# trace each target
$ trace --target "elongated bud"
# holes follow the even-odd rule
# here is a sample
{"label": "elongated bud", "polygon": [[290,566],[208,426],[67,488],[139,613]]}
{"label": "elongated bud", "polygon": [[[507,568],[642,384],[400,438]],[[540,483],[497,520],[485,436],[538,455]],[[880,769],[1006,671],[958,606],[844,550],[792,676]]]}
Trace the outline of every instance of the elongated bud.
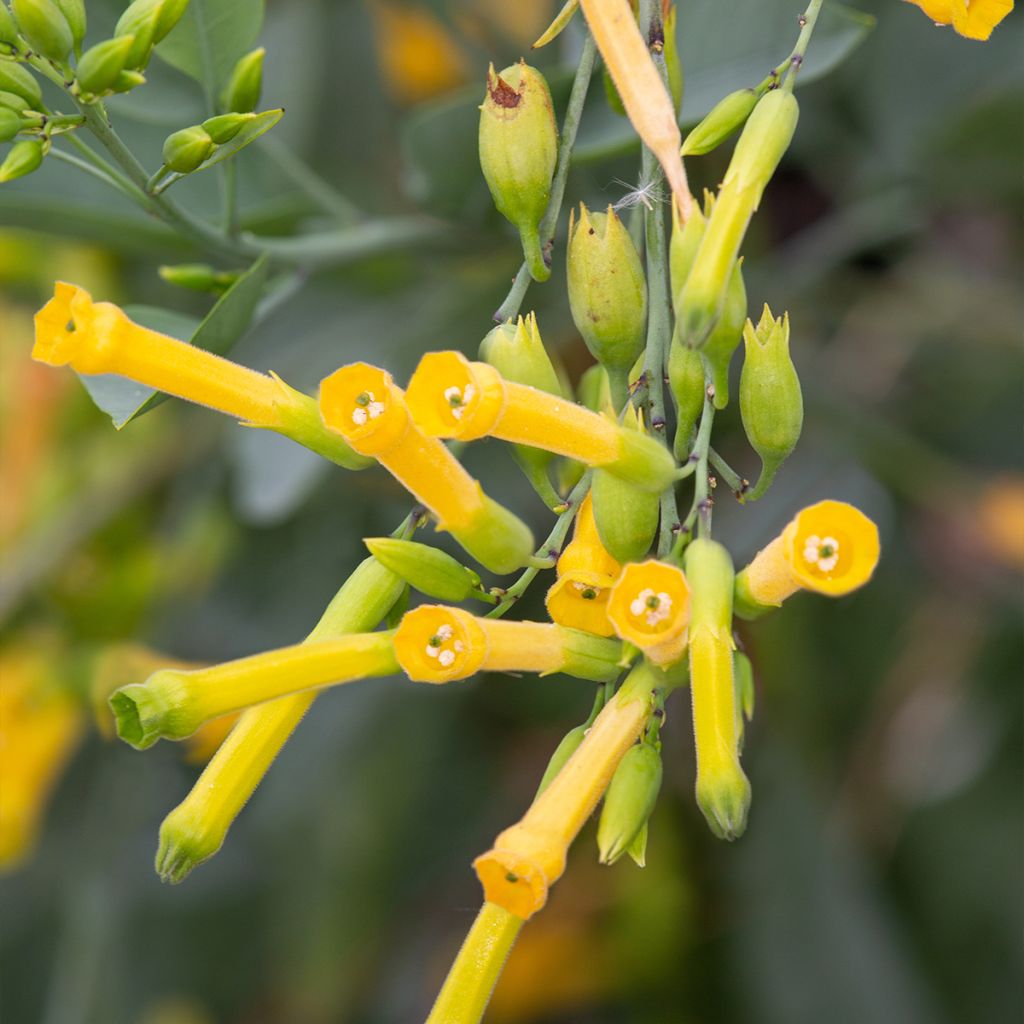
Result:
{"label": "elongated bud", "polygon": [[[645,491],[605,470],[596,469],[593,476],[592,495],[596,525],[602,542],[610,554],[621,563],[637,561],[646,556],[652,544],[659,520],[660,497],[657,493]],[[645,434],[639,414],[630,406],[623,419],[623,427]]]}
{"label": "elongated bud", "polygon": [[521,61],[496,73],[492,65],[488,72],[486,95],[480,110],[479,149],[481,168],[497,208],[519,231],[525,259],[533,279],[543,282],[551,276],[538,231],[550,197],[550,189],[557,158],[558,136],[550,92],[546,81],[540,72]]}
{"label": "elongated bud", "polygon": [[763,191],[775,170],[792,137],[798,117],[798,105],[792,94],[785,90],[774,90],[759,101],[743,130],[713,208],[692,269],[677,305],[677,322],[685,344],[695,347],[703,346],[721,313],[731,275],[751,217],[758,207]]}
{"label": "elongated bud", "polygon": [[33,75],[20,65],[8,60],[0,60],[0,90],[22,98],[31,109],[39,109],[42,103],[42,92],[38,81]]}
{"label": "elongated bud", "polygon": [[559,743],[551,757],[539,784],[535,798],[544,792],[582,742],[590,726],[581,724],[568,732]]}
{"label": "elongated bud", "polygon": [[145,84],[146,80],[144,76],[139,71],[125,69],[121,71],[115,80],[112,88],[115,93],[125,93],[141,85]]}
{"label": "elongated bud", "polygon": [[580,404],[594,412],[612,414],[611,396],[607,372],[599,363],[585,370],[579,381],[577,388]]}
{"label": "elongated bud", "polygon": [[86,33],[87,20],[84,0],[53,0],[64,16],[71,32],[74,48],[76,53],[80,52],[82,43]]}
{"label": "elongated bud", "polygon": [[184,174],[195,171],[212,152],[214,145],[210,135],[199,125],[182,129],[172,134],[165,140],[163,148],[163,161],[170,170]]}
{"label": "elongated bud", "polygon": [[649,829],[649,822],[645,822],[643,826],[627,849],[626,852],[630,858],[637,866],[642,868],[646,866],[646,853]]}
{"label": "elongated bud", "polygon": [[218,271],[208,264],[180,264],[178,265],[164,265],[158,268],[159,277],[171,284],[197,291],[211,292],[218,294],[227,290],[239,278],[239,271]]}
{"label": "elongated bud", "polygon": [[12,15],[5,4],[0,3],[0,44],[7,44],[13,47],[18,47],[19,34],[17,25]]}
{"label": "elongated bud", "polygon": [[463,565],[450,555],[436,547],[408,540],[386,537],[365,539],[364,543],[373,555],[384,565],[420,592],[436,599],[451,602],[461,602],[480,590],[481,581],[479,575]]}
{"label": "elongated bud", "polygon": [[144,69],[149,60],[154,43],[159,19],[161,0],[135,0],[124,11],[115,25],[114,38],[133,36],[133,42],[126,56],[125,69]]}
{"label": "elongated bud", "polygon": [[752,665],[747,655],[737,650],[733,657],[733,665],[737,707],[736,718],[740,749],[742,752],[745,730],[745,721],[751,720],[754,712],[755,698],[754,678]]}
{"label": "elongated bud", "polygon": [[73,45],[72,31],[65,16],[52,0],[12,0],[12,10],[22,35],[37,52],[56,62],[63,62],[69,54]]}
{"label": "elongated bud", "polygon": [[30,109],[29,103],[21,96],[0,89],[0,107],[14,112],[20,115]]}
{"label": "elongated bud", "polygon": [[22,123],[22,119],[20,115],[14,111],[6,107],[0,107],[0,142],[6,142],[13,138],[21,129]]}
{"label": "elongated bud", "polygon": [[735,263],[726,292],[721,314],[706,342],[702,352],[714,392],[712,400],[715,408],[719,410],[726,408],[729,401],[729,369],[732,357],[741,340],[747,313],[747,296],[742,271],[742,258]]}
{"label": "elongated bud", "polygon": [[154,36],[154,43],[158,43],[164,39],[178,23],[188,8],[190,0],[153,0],[158,9],[158,14]]}
{"label": "elongated bud", "polygon": [[11,148],[6,157],[0,165],[0,183],[10,181],[24,176],[36,170],[42,163],[44,152],[42,143],[35,138],[18,142]]}
{"label": "elongated bud", "polygon": [[663,52],[669,89],[675,111],[677,115],[681,109],[684,95],[684,73],[678,46],[678,39],[676,30],[678,9],[677,5],[673,4],[669,6],[663,22],[664,42],[664,48]]}
{"label": "elongated bud", "polygon": [[605,796],[597,834],[600,863],[613,865],[628,849],[646,824],[656,804],[662,781],[662,759],[658,749],[653,743],[641,742],[628,751],[616,770]]}
{"label": "elongated bud", "polygon": [[740,409],[745,432],[751,445],[762,460],[761,476],[746,500],[755,500],[765,493],[778,469],[795,447],[802,429],[803,407],[800,383],[789,354],[789,326],[788,313],[776,320],[766,304],[757,328],[748,320],[744,329],[745,357],[740,383]]}
{"label": "elongated bud", "polygon": [[683,344],[677,330],[674,334],[669,356],[668,369],[670,388],[676,406],[677,424],[673,448],[675,456],[681,462],[686,460],[690,451],[693,431],[701,417],[705,398],[706,384],[705,366],[700,352]]}
{"label": "elongated bud", "polygon": [[265,49],[261,47],[242,57],[234,67],[221,97],[221,105],[226,112],[245,113],[254,111],[258,105],[262,89],[262,74]]}
{"label": "elongated bud", "polygon": [[578,218],[570,216],[567,274],[570,307],[575,324],[591,353],[608,371],[614,394],[625,386],[629,371],[643,350],[646,327],[647,291],[643,267],[629,233],[610,205],[606,213],[592,213],[581,203]]}
{"label": "elongated bud", "polygon": [[734,572],[729,552],[718,542],[700,538],[690,544],[685,555],[685,570],[692,590],[689,631],[690,671],[697,764],[696,794],[698,803],[712,831],[720,838],[731,840],[739,837],[745,829],[750,799],[750,785],[739,763],[738,713],[733,672],[732,607]]}
{"label": "elongated bud", "polygon": [[203,122],[201,126],[207,133],[216,145],[222,144],[229,141],[237,135],[245,125],[254,119],[257,115],[251,113],[229,113],[212,117]]}
{"label": "elongated bud", "polygon": [[135,36],[129,34],[104,41],[92,47],[84,53],[77,65],[76,78],[82,91],[86,93],[98,94],[113,89],[119,75],[124,69],[134,43]]}
{"label": "elongated bud", "polygon": [[745,88],[731,93],[718,102],[712,109],[690,132],[682,144],[682,156],[702,155],[712,151],[739,129],[747,120],[759,99],[757,91],[751,88]]}
{"label": "elongated bud", "polygon": [[855,507],[843,502],[826,500],[804,508],[787,525],[781,534],[768,544],[736,578],[735,595],[736,613],[745,618],[756,618],[775,608],[796,591],[803,589],[834,597],[845,595],[862,586],[871,578],[880,556],[879,534],[876,525]]}
{"label": "elongated bud", "polygon": [[693,204],[690,214],[684,224],[681,218],[678,203],[672,201],[672,231],[669,252],[671,292],[674,309],[677,305],[694,262],[706,226],[706,219],[698,204]]}

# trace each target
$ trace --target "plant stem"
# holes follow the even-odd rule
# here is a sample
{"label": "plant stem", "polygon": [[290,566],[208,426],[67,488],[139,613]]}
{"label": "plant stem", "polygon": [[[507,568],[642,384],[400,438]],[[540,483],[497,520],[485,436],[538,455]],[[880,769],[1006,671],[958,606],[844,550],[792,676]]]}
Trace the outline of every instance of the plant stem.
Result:
{"label": "plant stem", "polygon": [[699,516],[698,530],[701,537],[709,537],[711,530],[711,509],[713,502],[709,495],[709,483],[708,464],[710,448],[710,442],[715,411],[710,394],[710,381],[706,387],[704,405],[698,433],[689,459],[696,463],[694,497],[690,511],[680,530],[680,538],[690,532]]}
{"label": "plant stem", "polygon": [[144,206],[148,204],[148,196],[135,185],[116,168],[90,147],[77,135],[73,133],[67,136],[67,141],[72,145],[93,165],[104,173],[114,185],[122,190],[127,195]]}
{"label": "plant stem", "polygon": [[51,148],[50,155],[98,179],[113,188],[121,190],[120,184],[109,177],[107,173],[85,160],[63,151],[55,146]]}
{"label": "plant stem", "polygon": [[789,59],[790,70],[782,87],[792,92],[795,85],[796,76],[803,62],[806,51],[814,30],[823,0],[810,0],[807,9],[800,17],[801,31],[793,51]]}
{"label": "plant stem", "polygon": [[[592,37],[588,32],[574,79],[563,123],[555,174],[552,181],[550,198],[544,215],[539,225],[538,234],[542,242],[542,248],[549,248],[554,239],[554,234],[561,211],[567,178],[581,115],[596,57],[596,46]],[[508,294],[494,315],[494,320],[500,323],[514,317],[518,314],[531,279],[527,265],[523,263]]]}
{"label": "plant stem", "polygon": [[713,447],[709,447],[709,460],[711,464],[723,479],[727,485],[737,498],[741,499],[750,486],[750,482],[738,474]]}
{"label": "plant stem", "polygon": [[[588,471],[565,499],[564,509],[560,514],[550,534],[538,550],[536,557],[540,559],[556,557],[560,552],[566,536],[579,507],[590,488],[591,475]],[[502,594],[500,603],[488,613],[487,618],[500,618],[517,602],[541,569],[532,565],[525,569],[516,582]]]}
{"label": "plant stem", "polygon": [[[648,294],[648,322],[644,369],[646,383],[645,402],[649,427],[664,445],[668,447],[665,435],[666,418],[664,388],[668,351],[671,333],[668,267],[664,218],[660,204],[653,203],[644,211]],[[658,553],[664,555],[671,549],[678,524],[678,515],[674,485],[662,493]],[[659,185],[664,179],[660,163],[651,150],[643,146],[641,179],[644,184]],[[653,0],[642,0],[640,7],[641,30],[645,38],[650,38],[652,26],[660,15],[660,4]],[[652,50],[651,56],[664,82],[668,80],[663,54]]]}
{"label": "plant stem", "polygon": [[498,978],[521,927],[524,921],[495,904],[485,901],[453,964],[427,1020],[427,1024],[477,1024],[482,1018]]}

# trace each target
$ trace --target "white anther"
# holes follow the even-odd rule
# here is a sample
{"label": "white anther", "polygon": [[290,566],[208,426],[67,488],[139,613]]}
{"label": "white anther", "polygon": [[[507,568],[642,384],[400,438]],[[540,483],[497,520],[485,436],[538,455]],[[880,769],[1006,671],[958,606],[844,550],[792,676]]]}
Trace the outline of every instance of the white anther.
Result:
{"label": "white anther", "polygon": [[384,403],[373,401],[368,406],[369,417],[373,419],[377,418],[384,413],[385,409]]}
{"label": "white anther", "polygon": [[449,667],[454,661],[456,656],[454,651],[450,650],[442,650],[438,656],[439,663],[444,667]]}
{"label": "white anther", "polygon": [[460,640],[456,640],[453,645],[456,652],[460,653],[464,651],[464,643]]}
{"label": "white anther", "polygon": [[425,649],[427,656],[433,658],[438,658],[438,648],[428,644]]}
{"label": "white anther", "polygon": [[437,631],[437,635],[442,641],[446,641],[452,637],[453,633],[453,628],[448,624],[442,624]]}
{"label": "white anther", "polygon": [[822,538],[817,535],[811,535],[806,538],[803,553],[804,560],[824,573],[832,572],[838,564],[840,546],[838,540],[830,535]]}
{"label": "white anther", "polygon": [[364,425],[367,421],[368,416],[367,411],[365,408],[357,406],[352,413],[352,419],[355,424],[360,425]]}

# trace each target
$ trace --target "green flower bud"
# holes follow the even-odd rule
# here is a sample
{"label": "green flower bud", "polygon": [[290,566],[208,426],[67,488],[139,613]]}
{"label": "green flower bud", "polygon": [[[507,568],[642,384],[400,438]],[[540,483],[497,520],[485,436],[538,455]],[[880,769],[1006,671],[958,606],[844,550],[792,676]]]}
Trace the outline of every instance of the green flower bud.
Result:
{"label": "green flower bud", "polygon": [[0,44],[7,44],[14,47],[18,46],[19,33],[16,22],[8,9],[4,4],[0,3]]}
{"label": "green flower bud", "polygon": [[23,99],[31,109],[39,109],[42,103],[42,94],[40,85],[36,78],[21,66],[10,61],[0,59],[0,90],[19,97]]}
{"label": "green flower bud", "polygon": [[0,142],[6,142],[13,138],[21,130],[22,120],[18,113],[6,107],[0,107]]}
{"label": "green flower bud", "polygon": [[672,200],[672,231],[669,250],[671,293],[674,308],[676,307],[690,272],[706,227],[706,218],[696,202],[692,205],[690,215],[685,224],[681,224],[678,204]]}
{"label": "green flower bud", "polygon": [[599,821],[597,836],[600,863],[613,865],[628,849],[646,823],[655,806],[662,782],[662,760],[658,749],[653,743],[640,742],[629,749],[618,766],[606,793]]}
{"label": "green flower bud", "polygon": [[800,382],[789,354],[789,326],[788,313],[776,320],[766,304],[756,330],[749,319],[744,327],[745,357],[740,382],[740,412],[747,438],[762,462],[761,476],[746,500],[756,500],[766,491],[778,469],[795,447],[801,433],[803,418],[803,406]]}
{"label": "green flower bud", "polygon": [[18,142],[13,146],[0,166],[0,183],[10,181],[24,176],[36,170],[42,163],[44,152],[42,143],[35,138]]}
{"label": "green flower bud", "polygon": [[610,389],[607,371],[599,363],[588,368],[581,377],[577,388],[580,403],[587,408],[595,412],[612,412],[612,407]]}
{"label": "green flower bud", "polygon": [[612,112],[622,117],[627,116],[621,98],[608,70],[606,65],[602,65],[602,79],[606,101]]}
{"label": "green flower bud", "polygon": [[86,93],[97,94],[112,89],[124,67],[134,43],[134,36],[126,35],[107,40],[92,47],[84,53],[77,65],[76,78],[82,91]]}
{"label": "green flower bud", "polygon": [[80,52],[82,43],[86,33],[87,20],[84,0],[53,0],[64,16],[70,29],[74,48],[76,53]]}
{"label": "green flower bud", "polygon": [[71,51],[73,44],[72,30],[60,8],[51,0],[12,0],[12,9],[22,35],[37,52],[55,62],[63,62]]}
{"label": "green flower bud", "polygon": [[[660,498],[658,493],[640,490],[633,484],[603,469],[595,469],[593,475],[592,496],[595,521],[602,544],[615,559],[622,563],[641,560],[649,551],[658,525],[660,510]],[[624,415],[623,426],[645,435],[639,416],[631,405]]]}
{"label": "green flower bud", "polygon": [[463,565],[450,555],[435,547],[417,542],[388,537],[364,539],[364,543],[370,551],[382,564],[423,594],[447,602],[462,602],[480,591],[481,582],[479,575]]}
{"label": "green flower bud", "polygon": [[14,111],[16,113],[21,114],[30,109],[30,105],[22,96],[6,91],[0,90],[0,107]]}
{"label": "green flower bud", "polygon": [[160,15],[161,0],[135,0],[124,11],[115,26],[114,37],[133,36],[133,43],[128,52],[124,65],[127,70],[144,69],[149,60],[152,49],[155,44],[155,37]]}
{"label": "green flower bud", "polygon": [[185,175],[195,170],[211,153],[214,145],[213,141],[204,129],[197,125],[180,130],[172,134],[165,140],[163,148],[163,159],[166,166],[171,170]]}
{"label": "green flower bud", "polygon": [[735,264],[726,292],[721,314],[705,344],[702,352],[714,391],[713,400],[714,407],[719,410],[724,409],[729,402],[729,368],[732,357],[741,340],[747,312],[747,297],[742,271],[742,258]]}
{"label": "green flower bud", "polygon": [[713,150],[726,140],[746,122],[758,101],[759,95],[753,88],[745,88],[731,93],[718,102],[712,109],[689,133],[683,143],[682,156],[703,155]]}
{"label": "green flower bud", "polygon": [[119,73],[114,82],[112,88],[115,93],[125,93],[138,86],[145,84],[146,80],[144,76],[139,71],[125,69]]}
{"label": "green flower bud", "polygon": [[221,105],[225,111],[235,113],[248,113],[254,111],[259,102],[262,86],[262,73],[265,49],[261,47],[245,55],[236,63],[221,97]]}
{"label": "green flower bud", "polygon": [[582,742],[589,728],[588,724],[582,724],[572,729],[562,739],[552,755],[543,775],[534,798],[540,796],[558,774],[562,768]]}
{"label": "green flower bud", "polygon": [[684,78],[683,69],[679,53],[676,28],[677,16],[677,6],[673,3],[669,7],[663,23],[664,35],[664,48],[663,52],[666,68],[669,91],[673,101],[674,109],[677,115],[681,109],[684,92]]}
{"label": "green flower bud", "polygon": [[643,868],[646,864],[646,852],[649,828],[649,822],[645,822],[643,826],[627,849],[626,853],[634,862],[639,867]]}
{"label": "green flower bud", "polygon": [[700,419],[703,411],[706,388],[705,366],[700,352],[683,344],[676,329],[670,349],[668,367],[670,389],[676,406],[677,424],[673,448],[675,456],[681,463],[689,457],[693,431]]}
{"label": "green flower bud", "polygon": [[581,202],[578,219],[570,217],[567,270],[569,300],[573,319],[589,350],[608,372],[614,397],[626,386],[629,371],[643,350],[645,341],[647,300],[646,282],[640,258],[627,230],[610,205],[606,213],[590,213]]}
{"label": "green flower bud", "polygon": [[240,277],[240,272],[232,271],[217,271],[207,264],[182,264],[178,265],[165,265],[158,268],[158,273],[162,279],[173,285],[199,291],[221,293],[231,286]]}
{"label": "green flower bud", "polygon": [[733,655],[733,666],[737,708],[736,717],[736,725],[741,751],[743,746],[745,720],[749,721],[753,717],[755,697],[754,679],[752,665],[749,658],[743,653],[736,650]]}
{"label": "green flower bud", "polygon": [[558,135],[550,92],[546,81],[540,72],[521,61],[496,73],[492,65],[488,72],[486,95],[480,109],[479,150],[481,168],[497,208],[519,231],[525,260],[531,275],[537,281],[546,281],[551,273],[539,236],[539,225],[547,208],[557,157]]}
{"label": "green flower bud", "polygon": [[189,5],[189,0],[159,0],[155,5],[159,8],[153,40],[155,44],[163,40],[179,22]]}
{"label": "green flower bud", "polygon": [[479,350],[480,359],[495,367],[506,380],[530,386],[554,395],[562,395],[563,391],[557,373],[540,335],[535,314],[531,313],[524,319],[521,315],[515,324],[510,320],[493,328],[481,342]]}
{"label": "green flower bud", "polygon": [[216,145],[222,144],[234,138],[244,126],[257,116],[253,113],[229,113],[212,117],[201,123],[202,127],[208,134]]}
{"label": "green flower bud", "polygon": [[735,149],[723,182],[723,188],[731,184],[740,189],[755,189],[757,197],[752,208],[757,209],[761,194],[774,173],[793,137],[799,116],[799,105],[793,93],[785,89],[771,90],[760,100],[749,117]]}

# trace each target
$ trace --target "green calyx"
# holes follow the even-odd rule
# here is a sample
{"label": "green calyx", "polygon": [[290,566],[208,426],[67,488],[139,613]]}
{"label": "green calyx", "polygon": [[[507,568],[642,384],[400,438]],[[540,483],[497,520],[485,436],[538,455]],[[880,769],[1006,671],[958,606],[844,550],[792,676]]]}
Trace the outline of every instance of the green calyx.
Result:
{"label": "green calyx", "polygon": [[712,151],[725,141],[745,123],[758,102],[759,96],[755,89],[745,88],[731,93],[718,102],[706,116],[690,131],[683,143],[682,156],[702,155]]}
{"label": "green calyx", "polygon": [[24,176],[36,170],[41,165],[44,155],[44,148],[43,143],[36,139],[27,139],[15,143],[0,166],[0,183],[4,183]]}
{"label": "green calyx", "polygon": [[604,683],[614,681],[621,672],[622,642],[615,638],[604,638],[582,631],[566,627],[560,627],[563,640],[563,661],[558,671],[577,678]]}
{"label": "green calyx", "polygon": [[647,822],[655,806],[662,782],[662,760],[657,745],[643,741],[629,749],[618,766],[606,793],[597,831],[600,863],[612,865],[627,851]]}
{"label": "green calyx", "polygon": [[727,286],[720,316],[705,343],[702,352],[713,389],[712,403],[719,410],[726,408],[729,401],[729,368],[733,355],[741,340],[747,313],[747,296],[742,270],[742,258],[735,264]]}
{"label": "green calyx", "polygon": [[700,352],[683,344],[676,329],[669,353],[668,368],[669,384],[676,408],[677,420],[676,432],[673,447],[675,456],[681,463],[689,457],[693,431],[700,419],[704,405],[706,386],[705,366]]}
{"label": "green calyx", "polygon": [[163,162],[169,170],[182,174],[187,174],[196,170],[213,151],[214,142],[202,126],[196,125],[176,131],[165,140],[163,148]]}
{"label": "green calyx", "polygon": [[479,125],[479,153],[481,168],[497,208],[519,231],[525,259],[531,275],[537,281],[548,280],[550,272],[538,231],[550,197],[551,184],[557,160],[558,137],[550,91],[542,73],[521,61],[496,73],[490,66]]}
{"label": "green calyx", "polygon": [[182,712],[188,703],[181,699],[182,688],[181,683],[187,674],[172,670],[162,670],[155,673],[143,684],[132,684],[116,690],[108,700],[115,719],[117,736],[136,749],[145,750],[162,738],[182,740],[196,731],[202,721],[191,720]]}
{"label": "green calyx", "polygon": [[690,603],[690,630],[708,626],[715,633],[731,636],[733,608],[734,570],[732,559],[727,549],[721,544],[706,538],[697,538],[686,549],[683,567],[691,590]]}
{"label": "green calyx", "polygon": [[802,429],[803,405],[800,382],[789,353],[789,325],[788,314],[776,319],[766,304],[756,329],[749,319],[744,327],[745,357],[740,380],[740,408],[743,425],[749,442],[762,461],[762,476],[745,500],[755,500],[763,495],[778,469],[796,446]]}

